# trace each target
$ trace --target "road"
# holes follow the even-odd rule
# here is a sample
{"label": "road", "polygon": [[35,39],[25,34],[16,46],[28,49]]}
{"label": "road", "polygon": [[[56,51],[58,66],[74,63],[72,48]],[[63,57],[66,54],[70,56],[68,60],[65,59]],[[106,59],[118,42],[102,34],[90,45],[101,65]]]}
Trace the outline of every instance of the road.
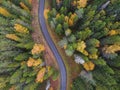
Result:
{"label": "road", "polygon": [[48,44],[56,59],[59,66],[60,72],[60,90],[66,90],[67,82],[67,75],[65,66],[63,61],[54,43],[52,40],[52,38],[51,38],[47,29],[47,27],[45,21],[44,14],[44,10],[45,0],[40,0],[39,3],[39,20],[42,31],[43,34],[45,39]]}

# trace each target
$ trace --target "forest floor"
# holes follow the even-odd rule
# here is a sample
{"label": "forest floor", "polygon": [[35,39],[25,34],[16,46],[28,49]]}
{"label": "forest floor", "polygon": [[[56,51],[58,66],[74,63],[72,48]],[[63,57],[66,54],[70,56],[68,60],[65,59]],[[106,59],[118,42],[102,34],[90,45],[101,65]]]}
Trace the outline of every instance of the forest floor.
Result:
{"label": "forest floor", "polygon": [[[59,69],[59,68],[54,56],[47,43],[45,40],[43,35],[40,29],[41,29],[39,22],[38,14],[39,0],[32,0],[32,12],[31,12],[33,17],[32,26],[34,30],[32,34],[32,36],[35,42],[38,43],[44,44],[45,48],[44,57],[46,64],[47,65],[49,65],[55,67],[58,71]],[[51,87],[53,87],[53,90],[56,90],[60,88],[60,77],[55,81],[53,81],[50,77]],[[44,88],[40,90],[45,90],[45,87],[41,87]]]}
{"label": "forest floor", "polygon": [[[56,36],[56,32],[55,34],[54,30],[51,29],[46,19],[46,23],[48,30],[48,31],[50,34],[52,38],[52,39],[54,42],[61,56],[64,61],[66,67],[67,73],[67,90],[72,90],[70,89],[73,81],[79,74],[80,72],[80,65],[76,64],[73,57],[67,57],[65,53],[64,49],[62,49],[62,48],[58,46],[58,41],[59,43],[60,39],[57,34]],[[45,9],[51,9],[51,3],[50,5],[51,1],[52,0],[44,0],[46,1],[45,4]]]}

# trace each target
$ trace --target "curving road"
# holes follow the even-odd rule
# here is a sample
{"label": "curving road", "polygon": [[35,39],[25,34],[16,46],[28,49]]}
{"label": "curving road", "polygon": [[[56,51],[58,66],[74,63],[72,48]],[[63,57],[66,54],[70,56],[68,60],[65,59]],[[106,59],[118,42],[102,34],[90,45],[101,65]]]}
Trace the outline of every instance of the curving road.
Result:
{"label": "curving road", "polygon": [[42,32],[47,42],[55,57],[59,66],[60,72],[60,90],[66,90],[67,82],[67,75],[65,66],[63,61],[56,47],[49,34],[47,28],[45,21],[44,14],[44,10],[45,0],[40,0],[39,3],[39,21],[41,26]]}

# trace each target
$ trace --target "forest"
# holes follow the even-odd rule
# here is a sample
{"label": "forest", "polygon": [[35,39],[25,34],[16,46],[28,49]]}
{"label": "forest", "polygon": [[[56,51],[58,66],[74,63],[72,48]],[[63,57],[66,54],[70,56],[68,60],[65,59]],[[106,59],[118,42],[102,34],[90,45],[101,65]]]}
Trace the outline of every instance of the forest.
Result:
{"label": "forest", "polygon": [[46,9],[45,13],[45,17],[47,20],[52,30],[57,34],[60,39],[60,41],[58,41],[59,46],[64,49],[65,52],[68,57],[74,57],[74,61],[78,64],[79,64],[81,69],[80,73],[77,78],[74,81],[73,79],[72,90],[120,90],[120,0],[51,0],[52,8],[50,9]]}
{"label": "forest", "polygon": [[47,66],[45,62],[44,56],[45,46],[41,43],[36,43],[36,41],[34,41],[32,37],[32,33],[34,32],[34,28],[32,26],[32,22],[33,18],[31,13],[32,7],[32,0],[0,0],[0,90],[39,90],[46,81],[47,81],[51,76],[53,80],[56,80],[58,73],[55,68],[51,66]]}

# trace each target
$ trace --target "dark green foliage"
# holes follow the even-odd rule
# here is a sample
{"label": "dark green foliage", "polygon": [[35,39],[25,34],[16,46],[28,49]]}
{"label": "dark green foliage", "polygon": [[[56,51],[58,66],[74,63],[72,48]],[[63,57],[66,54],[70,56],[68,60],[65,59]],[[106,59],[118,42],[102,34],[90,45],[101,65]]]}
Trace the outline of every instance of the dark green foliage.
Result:
{"label": "dark green foliage", "polygon": [[102,39],[101,42],[102,45],[111,44],[119,44],[120,46],[120,36],[118,35],[114,35],[116,36],[112,36],[105,38]]}
{"label": "dark green foliage", "polygon": [[54,73],[52,77],[52,78],[54,81],[57,80],[59,73],[58,71],[54,71]]}
{"label": "dark green foliage", "polygon": [[107,59],[113,60],[119,55],[116,53],[107,53],[109,54],[103,53],[103,57]]}
{"label": "dark green foliage", "polygon": [[62,14],[66,14],[67,12],[67,8],[65,7],[61,7],[60,12]]}
{"label": "dark green foliage", "polygon": [[51,12],[53,16],[56,16],[57,12],[55,8],[54,9],[53,7]]}
{"label": "dark green foliage", "polygon": [[15,24],[13,19],[12,21],[11,19],[11,21],[6,19],[2,17],[0,17],[0,21],[2,21],[0,24],[0,26],[5,26],[3,27],[12,26]]}
{"label": "dark green foliage", "polygon": [[4,51],[6,52],[2,51],[4,52],[0,52],[0,60],[6,60],[7,58],[7,60],[12,58],[18,54],[20,52],[16,51]]}
{"label": "dark green foliage", "polygon": [[61,24],[58,24],[55,30],[55,32],[59,35],[61,35],[63,33],[62,26]]}
{"label": "dark green foliage", "polygon": [[22,90],[37,90],[38,84],[36,84],[33,82],[25,86],[26,87]]}
{"label": "dark green foliage", "polygon": [[86,85],[84,81],[84,79],[83,81],[80,77],[76,79],[73,83],[74,88],[73,86],[72,89],[73,90],[86,90]]}
{"label": "dark green foliage", "polygon": [[100,58],[99,59],[94,61],[95,64],[99,66],[105,66],[106,65],[106,61],[104,59]]}
{"label": "dark green foliage", "polygon": [[85,9],[81,8],[80,9],[75,11],[75,12],[78,16],[79,20],[81,18],[83,18],[84,10]]}
{"label": "dark green foliage", "polygon": [[63,6],[69,8],[70,8],[72,0],[63,0]]}
{"label": "dark green foliage", "polygon": [[115,67],[120,67],[120,62],[119,64],[120,60],[120,55],[118,56],[113,59],[114,61],[113,63],[111,59],[108,63],[112,66]]}
{"label": "dark green foliage", "polygon": [[85,40],[87,37],[88,39],[91,34],[92,33],[91,30],[87,29],[86,30],[78,32],[77,33],[77,38],[81,40]]}
{"label": "dark green foliage", "polygon": [[72,87],[72,90],[95,90],[94,87],[93,88],[91,84],[84,81],[85,80],[80,78],[82,77],[78,77],[77,79],[73,81],[73,86],[75,87]]}
{"label": "dark green foliage", "polygon": [[57,18],[56,19],[57,22],[62,24],[64,21],[64,14],[62,14]]}
{"label": "dark green foliage", "polygon": [[16,62],[11,61],[7,61],[3,62],[5,61],[0,61],[0,63],[3,63],[1,64],[0,65],[0,67],[1,69],[6,68],[16,68],[20,66],[20,64]]}
{"label": "dark green foliage", "polygon": [[32,48],[34,44],[34,42],[30,42],[28,43],[20,43],[16,44],[16,47],[26,49],[32,49]]}
{"label": "dark green foliage", "polygon": [[100,41],[94,38],[90,38],[92,39],[88,39],[86,42],[87,46],[92,47],[90,46],[94,47],[98,47],[100,43]]}
{"label": "dark green foliage", "polygon": [[52,0],[52,4],[51,2],[53,8],[56,8],[57,6],[56,0]]}
{"label": "dark green foliage", "polygon": [[10,79],[10,84],[14,84],[19,82],[22,76],[22,71],[20,70],[18,70],[14,73],[13,74]]}
{"label": "dark green foliage", "polygon": [[0,44],[0,49],[1,47],[0,52],[6,51],[13,50],[16,48],[14,47],[15,45],[14,46],[15,42],[10,40],[4,40],[6,39],[2,40],[4,39],[0,40],[1,41]]}
{"label": "dark green foliage", "polygon": [[96,54],[98,51],[98,49],[94,47],[89,47],[85,49],[89,52],[88,53],[92,54]]}
{"label": "dark green foliage", "polygon": [[18,55],[14,58],[16,61],[23,61],[28,59],[29,57],[28,51],[27,53],[22,53]]}
{"label": "dark green foliage", "polygon": [[101,84],[105,86],[109,86],[109,87],[113,85],[116,85],[117,83],[115,80],[110,74],[99,71],[100,72],[94,72],[93,75],[97,82],[97,83]]}
{"label": "dark green foliage", "polygon": [[64,22],[63,27],[64,25],[64,30],[68,29],[68,23]]}

